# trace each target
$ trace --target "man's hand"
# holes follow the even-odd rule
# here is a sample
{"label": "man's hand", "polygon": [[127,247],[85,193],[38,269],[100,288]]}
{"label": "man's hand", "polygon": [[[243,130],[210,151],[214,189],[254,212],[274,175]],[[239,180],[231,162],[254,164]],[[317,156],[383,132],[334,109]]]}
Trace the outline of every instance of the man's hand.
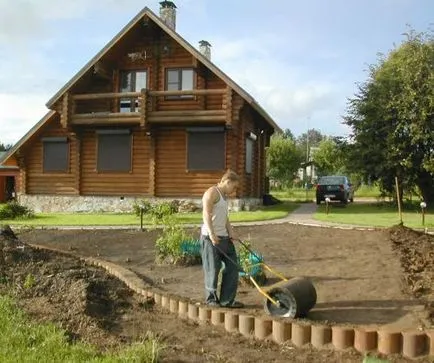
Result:
{"label": "man's hand", "polygon": [[213,245],[218,245],[220,241],[219,242],[219,238],[216,235],[212,234],[211,236],[210,234],[210,239]]}

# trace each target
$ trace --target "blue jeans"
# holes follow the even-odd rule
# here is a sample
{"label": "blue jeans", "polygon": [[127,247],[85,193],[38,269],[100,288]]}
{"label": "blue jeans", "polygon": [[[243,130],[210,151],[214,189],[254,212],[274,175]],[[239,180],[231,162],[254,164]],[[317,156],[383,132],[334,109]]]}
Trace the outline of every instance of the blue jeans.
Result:
{"label": "blue jeans", "polygon": [[[205,300],[207,304],[212,303],[218,303],[222,306],[233,304],[237,292],[238,282],[238,266],[233,263],[237,263],[237,257],[235,248],[233,242],[227,237],[219,237],[219,244],[215,247],[208,236],[201,235],[200,239],[201,245],[202,262],[204,274],[205,286]],[[222,279],[219,298],[217,295],[218,275],[222,266],[223,261],[225,265],[222,275]],[[223,255],[222,250],[230,259]]]}

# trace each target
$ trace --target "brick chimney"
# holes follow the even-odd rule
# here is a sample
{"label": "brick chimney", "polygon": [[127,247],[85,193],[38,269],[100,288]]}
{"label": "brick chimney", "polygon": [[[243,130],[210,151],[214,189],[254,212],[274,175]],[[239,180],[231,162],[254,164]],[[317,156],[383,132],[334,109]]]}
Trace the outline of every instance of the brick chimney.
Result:
{"label": "brick chimney", "polygon": [[201,54],[205,56],[208,60],[211,60],[211,45],[209,42],[205,40],[201,40],[200,42],[199,40],[199,50]]}
{"label": "brick chimney", "polygon": [[164,23],[170,28],[175,31],[176,29],[176,5],[171,1],[163,1],[161,2],[160,3],[160,16]]}

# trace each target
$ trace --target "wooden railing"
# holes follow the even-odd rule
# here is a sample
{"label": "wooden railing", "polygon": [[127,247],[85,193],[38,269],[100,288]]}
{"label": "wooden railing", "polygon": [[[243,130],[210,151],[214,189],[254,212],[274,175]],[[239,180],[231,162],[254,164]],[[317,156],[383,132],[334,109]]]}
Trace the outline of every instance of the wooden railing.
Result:
{"label": "wooden railing", "polygon": [[[104,93],[65,95],[62,104],[62,124],[84,125],[89,124],[102,124],[137,123],[144,127],[148,123],[205,122],[224,122],[229,125],[231,121],[232,90],[228,88],[224,89],[190,90],[186,91],[154,91],[144,89],[140,92]],[[119,112],[119,99],[130,99],[136,106],[133,112]],[[221,95],[221,99],[213,97],[213,102],[209,103],[207,98],[213,95]],[[176,103],[172,101],[170,109],[165,109],[166,104],[174,99],[168,97],[175,97]],[[97,100],[109,100],[106,104],[101,105]],[[85,107],[79,105],[83,102],[87,103]]]}

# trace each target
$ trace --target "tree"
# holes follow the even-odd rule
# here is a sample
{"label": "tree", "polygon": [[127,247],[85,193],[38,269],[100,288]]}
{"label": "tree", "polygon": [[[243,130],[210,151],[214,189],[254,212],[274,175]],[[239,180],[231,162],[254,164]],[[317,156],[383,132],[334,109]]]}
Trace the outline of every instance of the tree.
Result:
{"label": "tree", "polygon": [[301,162],[301,156],[297,150],[295,142],[291,138],[287,138],[281,134],[276,134],[271,137],[270,145],[267,151],[267,169],[269,177],[277,181],[282,185],[288,185],[293,180]]}
{"label": "tree", "polygon": [[303,161],[308,161],[308,157],[307,152],[308,148],[315,147],[325,138],[325,136],[321,134],[321,132],[315,129],[309,129],[307,132],[302,134],[296,139],[297,147],[299,151],[303,156]]}
{"label": "tree", "polygon": [[399,179],[402,189],[410,190],[417,187],[427,204],[434,202],[434,39],[432,34],[422,33],[417,34],[411,30],[404,42],[385,56],[380,57],[378,64],[370,66],[368,80],[359,86],[359,92],[349,102],[347,114],[343,121],[352,128],[352,144],[349,155],[349,164],[363,172],[365,177],[378,181],[383,190],[390,192],[394,191],[395,175]]}
{"label": "tree", "polygon": [[342,154],[342,150],[333,138],[324,138],[319,144],[316,150],[312,154],[312,158],[317,168],[319,174],[323,175],[344,174],[344,155]]}
{"label": "tree", "polygon": [[1,142],[0,143],[0,151],[5,151],[9,150],[12,146],[12,144],[5,144]]}
{"label": "tree", "polygon": [[295,136],[293,134],[289,129],[285,129],[283,132],[283,137],[295,141]]}

